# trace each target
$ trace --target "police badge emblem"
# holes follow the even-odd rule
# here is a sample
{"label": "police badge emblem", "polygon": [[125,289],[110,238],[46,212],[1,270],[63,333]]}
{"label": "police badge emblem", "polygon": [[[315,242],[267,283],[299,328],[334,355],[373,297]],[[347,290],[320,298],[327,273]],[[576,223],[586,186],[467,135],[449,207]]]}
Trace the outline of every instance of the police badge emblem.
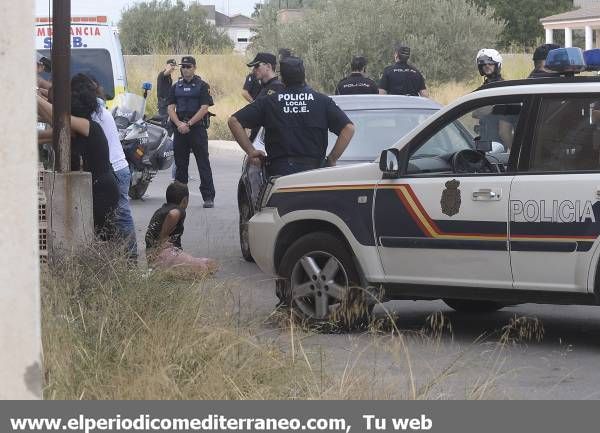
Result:
{"label": "police badge emblem", "polygon": [[461,203],[461,197],[460,190],[457,188],[460,186],[460,182],[455,179],[449,181],[445,183],[446,189],[442,193],[441,201],[440,201],[442,213],[451,217],[455,215],[459,212]]}

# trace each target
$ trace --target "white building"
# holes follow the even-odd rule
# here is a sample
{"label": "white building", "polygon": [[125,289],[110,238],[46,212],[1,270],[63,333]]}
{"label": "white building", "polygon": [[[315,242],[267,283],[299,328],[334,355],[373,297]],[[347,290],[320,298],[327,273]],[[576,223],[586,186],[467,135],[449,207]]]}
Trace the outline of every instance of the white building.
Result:
{"label": "white building", "polygon": [[546,43],[553,43],[554,39],[554,32],[558,30],[564,32],[565,47],[571,47],[573,43],[573,30],[583,30],[585,35],[585,49],[588,50],[596,47],[600,47],[600,40],[597,36],[600,29],[600,0],[574,0],[574,5],[577,9],[567,12],[543,18],[539,21],[544,26]]}
{"label": "white building", "polygon": [[250,42],[252,37],[256,35],[253,29],[257,26],[256,20],[241,14],[237,14],[230,17],[217,11],[216,10],[214,5],[203,6],[207,13],[207,21],[216,26],[217,29],[223,33],[227,34],[234,44],[234,50],[241,52],[245,52]]}

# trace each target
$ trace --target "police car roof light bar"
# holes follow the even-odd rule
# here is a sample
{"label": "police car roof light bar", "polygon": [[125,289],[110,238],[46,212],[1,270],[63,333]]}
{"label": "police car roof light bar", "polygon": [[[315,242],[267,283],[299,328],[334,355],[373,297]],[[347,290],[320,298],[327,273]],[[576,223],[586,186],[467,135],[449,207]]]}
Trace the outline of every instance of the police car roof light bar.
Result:
{"label": "police car roof light bar", "polygon": [[567,48],[560,48],[552,50],[549,52],[546,60],[545,67],[550,70],[561,74],[565,76],[573,76],[586,70],[586,65],[582,50],[576,47],[571,47]]}
{"label": "police car roof light bar", "polygon": [[588,71],[600,71],[600,49],[592,49],[583,52],[584,60],[587,66]]}

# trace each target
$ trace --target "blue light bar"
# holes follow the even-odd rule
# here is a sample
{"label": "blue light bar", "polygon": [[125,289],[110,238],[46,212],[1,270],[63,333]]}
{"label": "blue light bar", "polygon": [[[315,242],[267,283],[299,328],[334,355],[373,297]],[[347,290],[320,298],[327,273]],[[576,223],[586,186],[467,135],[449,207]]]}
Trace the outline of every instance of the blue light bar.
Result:
{"label": "blue light bar", "polygon": [[142,89],[145,90],[151,90],[152,88],[152,84],[149,82],[144,82],[142,85]]}
{"label": "blue light bar", "polygon": [[594,49],[588,50],[583,52],[584,59],[587,66],[587,71],[596,71],[600,70],[600,49]]}
{"label": "blue light bar", "polygon": [[573,74],[582,72],[586,70],[586,65],[581,48],[571,47],[569,48],[562,48],[551,50],[548,54],[546,61],[545,66],[549,70],[563,74]]}

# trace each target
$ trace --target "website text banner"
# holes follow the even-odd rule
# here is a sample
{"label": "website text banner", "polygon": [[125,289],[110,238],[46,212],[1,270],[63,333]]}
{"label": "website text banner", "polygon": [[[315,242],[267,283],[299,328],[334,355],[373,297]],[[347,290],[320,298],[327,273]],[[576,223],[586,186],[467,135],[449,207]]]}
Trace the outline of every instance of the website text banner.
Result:
{"label": "website text banner", "polygon": [[538,402],[504,401],[471,402],[449,401],[418,402],[390,401],[298,401],[226,402],[74,402],[0,402],[0,431],[29,433],[38,432],[196,432],[372,432],[423,432],[451,433],[480,432],[491,433],[526,432],[563,433],[567,431],[597,431],[598,402]]}

